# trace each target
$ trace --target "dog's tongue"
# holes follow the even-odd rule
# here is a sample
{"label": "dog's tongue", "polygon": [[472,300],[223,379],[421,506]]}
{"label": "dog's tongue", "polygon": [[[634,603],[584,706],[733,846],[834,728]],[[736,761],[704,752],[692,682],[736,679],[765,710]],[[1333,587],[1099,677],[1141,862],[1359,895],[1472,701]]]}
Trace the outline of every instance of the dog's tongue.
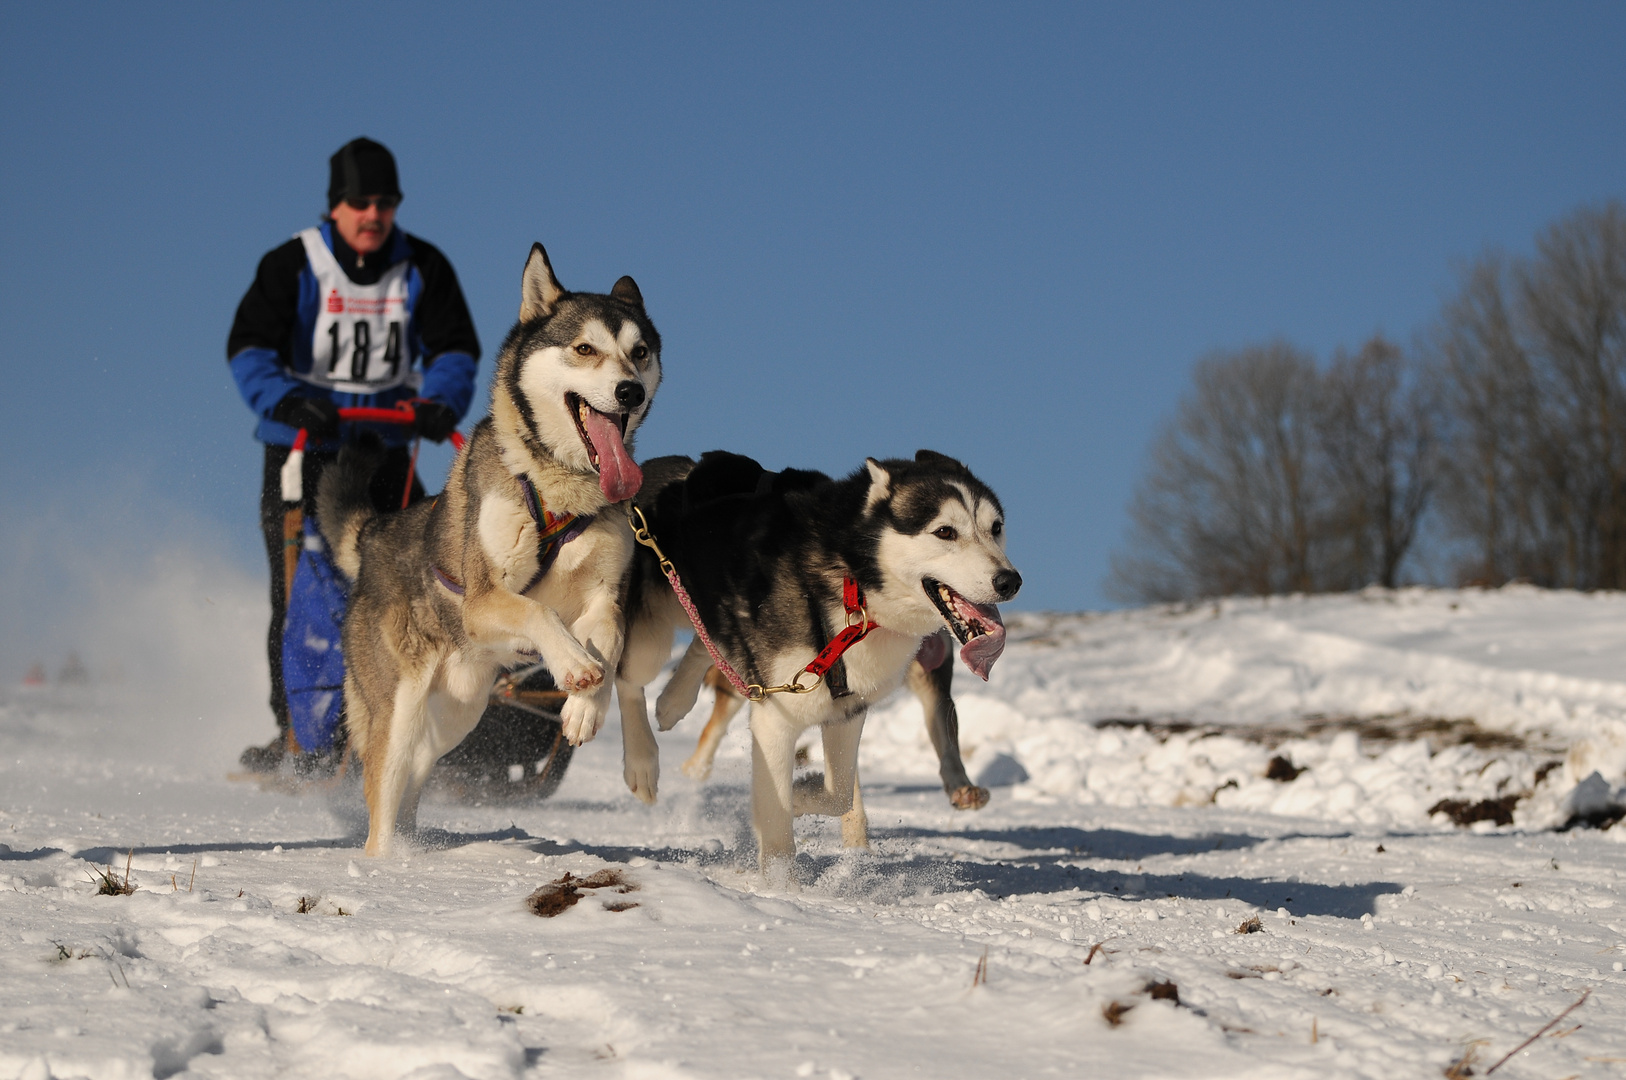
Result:
{"label": "dog's tongue", "polygon": [[973,625],[980,624],[987,632],[974,637],[961,648],[960,657],[969,669],[986,682],[993,664],[1002,654],[1005,642],[1006,632],[997,607],[991,604],[980,605],[972,603],[957,594],[953,594],[953,601],[960,617]]}
{"label": "dog's tongue", "polygon": [[641,486],[643,477],[640,469],[627,452],[622,437],[618,420],[589,407],[582,425],[599,459],[600,481],[601,490],[609,502],[621,502],[637,494]]}

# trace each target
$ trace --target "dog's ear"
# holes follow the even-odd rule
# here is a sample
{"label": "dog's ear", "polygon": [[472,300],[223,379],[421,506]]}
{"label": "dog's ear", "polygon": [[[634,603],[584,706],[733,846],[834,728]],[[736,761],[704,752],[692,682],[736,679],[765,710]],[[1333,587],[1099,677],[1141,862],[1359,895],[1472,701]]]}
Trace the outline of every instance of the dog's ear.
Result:
{"label": "dog's ear", "polygon": [[610,293],[612,297],[642,312],[644,308],[644,303],[639,289],[633,278],[629,276],[622,276],[613,286]]}
{"label": "dog's ear", "polygon": [[958,469],[964,469],[963,464],[951,457],[929,449],[919,449],[916,454],[914,459],[917,464],[928,465],[948,465]]}
{"label": "dog's ear", "polygon": [[865,463],[870,476],[871,482],[866,498],[865,513],[872,511],[876,504],[890,496],[891,492],[891,474],[878,462],[872,458],[866,458]]}
{"label": "dog's ear", "polygon": [[551,316],[559,300],[567,292],[557,280],[544,247],[539,243],[534,243],[522,274],[522,295],[519,318],[523,322]]}

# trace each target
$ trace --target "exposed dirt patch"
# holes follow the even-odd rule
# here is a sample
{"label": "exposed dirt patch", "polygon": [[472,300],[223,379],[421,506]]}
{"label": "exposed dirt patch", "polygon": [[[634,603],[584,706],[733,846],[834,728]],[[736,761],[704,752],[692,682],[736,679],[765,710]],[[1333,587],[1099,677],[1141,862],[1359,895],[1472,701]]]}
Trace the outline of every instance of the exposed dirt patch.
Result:
{"label": "exposed dirt patch", "polygon": [[1167,1000],[1179,1005],[1179,999],[1178,987],[1175,982],[1167,981],[1156,981],[1148,983],[1145,990],[1153,1000]]}
{"label": "exposed dirt patch", "polygon": [[[527,897],[526,904],[534,914],[543,917],[554,917],[577,904],[585,895],[604,888],[622,894],[636,891],[639,886],[627,880],[619,870],[604,869],[582,878],[567,872],[562,877],[540,887]],[[605,909],[614,912],[624,911],[638,906],[637,902],[611,901],[604,905]]]}
{"label": "exposed dirt patch", "polygon": [[1280,755],[1276,755],[1268,762],[1264,775],[1266,779],[1283,783],[1293,782],[1302,772],[1306,771],[1305,767],[1297,767],[1287,757]]}
{"label": "exposed dirt patch", "polygon": [[1224,725],[1172,718],[1113,717],[1096,721],[1095,727],[1144,728],[1161,742],[1176,734],[1193,735],[1199,738],[1227,735],[1273,748],[1291,739],[1327,739],[1345,732],[1354,732],[1364,741],[1380,746],[1425,739],[1432,753],[1454,746],[1469,745],[1482,749],[1503,749],[1561,753],[1567,748],[1536,736],[1484,729],[1472,718],[1457,717],[1417,716],[1406,712],[1372,716],[1331,716],[1312,714],[1290,724],[1246,724]]}
{"label": "exposed dirt patch", "polygon": [[1586,827],[1604,831],[1609,830],[1626,817],[1626,807],[1614,806],[1605,810],[1583,815],[1574,815],[1557,831],[1566,832],[1579,827]]}
{"label": "exposed dirt patch", "polygon": [[1519,801],[1527,796],[1529,792],[1521,792],[1496,798],[1470,802],[1466,800],[1443,799],[1429,809],[1430,817],[1441,812],[1449,817],[1452,822],[1464,828],[1480,821],[1490,821],[1499,826],[1511,825],[1513,821],[1513,811]]}

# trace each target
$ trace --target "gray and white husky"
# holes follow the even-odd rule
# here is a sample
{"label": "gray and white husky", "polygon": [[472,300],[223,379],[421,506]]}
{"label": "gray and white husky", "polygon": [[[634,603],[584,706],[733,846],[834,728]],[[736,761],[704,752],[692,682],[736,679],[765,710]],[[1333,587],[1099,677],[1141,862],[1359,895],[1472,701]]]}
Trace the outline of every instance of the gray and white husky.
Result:
{"label": "gray and white husky", "polygon": [[[844,846],[867,847],[867,822],[857,790],[857,753],[867,707],[897,690],[925,638],[946,625],[961,644],[961,659],[983,679],[1003,648],[1005,631],[995,604],[1015,597],[1022,580],[1005,554],[1004,514],[996,495],[957,460],[924,449],[913,459],[871,460],[843,480],[797,469],[770,474],[748,458],[714,451],[696,462],[671,456],[646,462],[646,483],[635,501],[656,543],[673,564],[709,635],[729,663],[751,684],[773,686],[790,682],[851,618],[842,598],[845,578],[858,583],[872,631],[850,649],[812,693],[775,693],[751,704],[753,816],[763,873],[793,880],[793,818],[808,813],[841,816]],[[653,802],[658,787],[658,757],[643,692],[670,654],[673,632],[689,622],[653,553],[640,547],[629,578],[627,640],[617,677],[624,741],[624,775],[630,789]],[[712,659],[697,636],[656,705],[657,721],[666,731],[691,709]],[[822,782],[793,784],[795,744],[802,730],[821,727],[826,767]]]}
{"label": "gray and white husky", "polygon": [[569,293],[560,285],[540,244],[535,244],[523,272],[519,318],[500,350],[491,387],[491,407],[453,463],[443,494],[396,513],[376,514],[366,493],[376,454],[348,446],[318,487],[318,518],[337,565],[354,582],[343,634],[348,742],[360,756],[369,815],[368,855],[387,854],[395,829],[413,830],[418,797],[434,762],[463,740],[479,720],[498,672],[539,655],[569,696],[562,710],[565,736],[575,745],[594,737],[604,720],[624,638],[621,590],[634,546],[620,503],[638,492],[643,476],[630,454],[632,435],[646,415],[661,378],[660,341],[633,278],[621,277],[607,295]]}

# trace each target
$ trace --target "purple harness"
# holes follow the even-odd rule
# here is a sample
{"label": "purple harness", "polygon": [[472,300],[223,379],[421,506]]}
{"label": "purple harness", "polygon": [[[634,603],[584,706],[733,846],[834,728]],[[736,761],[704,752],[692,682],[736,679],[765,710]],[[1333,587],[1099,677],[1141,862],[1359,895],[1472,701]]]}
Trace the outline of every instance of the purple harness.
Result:
{"label": "purple harness", "polygon": [[[546,574],[554,563],[563,545],[578,537],[595,519],[593,515],[555,515],[547,510],[538,493],[527,477],[521,475],[518,479],[524,498],[526,508],[536,525],[538,533],[538,568],[528,583],[516,592],[523,594],[529,592]],[[432,565],[432,571],[436,581],[455,595],[464,596],[466,589],[437,565]]]}

